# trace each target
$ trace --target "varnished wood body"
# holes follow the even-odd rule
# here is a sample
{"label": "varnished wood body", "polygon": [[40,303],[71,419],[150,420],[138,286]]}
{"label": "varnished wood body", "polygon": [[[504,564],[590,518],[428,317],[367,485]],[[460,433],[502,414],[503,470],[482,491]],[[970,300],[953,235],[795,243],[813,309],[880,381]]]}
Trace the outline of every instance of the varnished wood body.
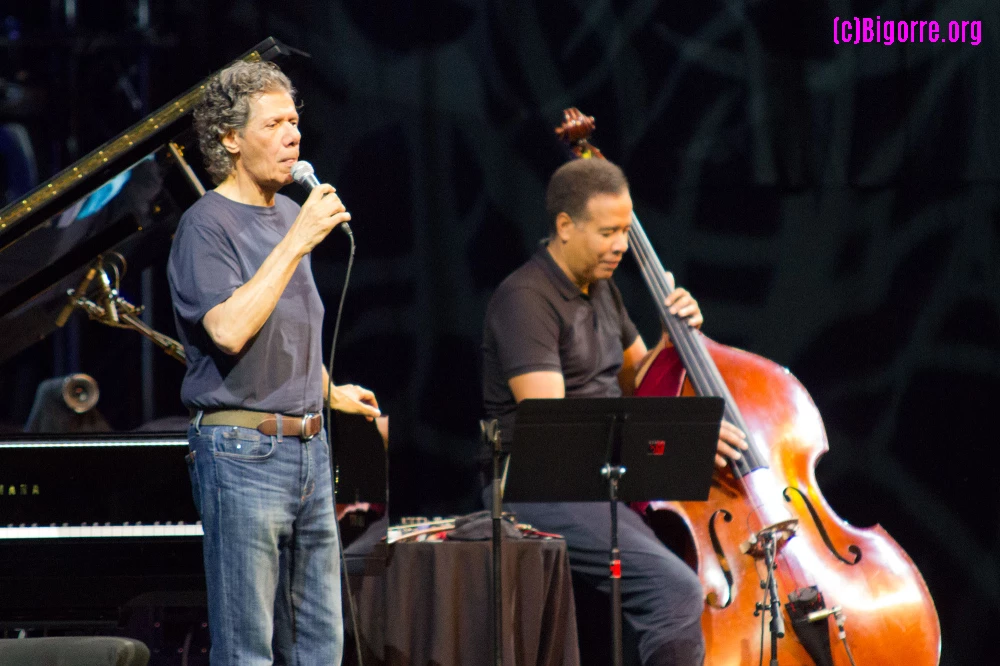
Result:
{"label": "varnished wood body", "polygon": [[[743,487],[728,470],[718,472],[707,502],[660,502],[650,505],[651,510],[675,512],[690,530],[706,601],[702,622],[707,644],[707,666],[757,666],[760,658],[762,619],[754,616],[755,604],[764,598],[758,578],[764,575],[764,566],[741,552],[740,546],[765,523],[784,515],[799,519],[798,531],[779,554],[776,574],[782,603],[786,603],[788,593],[803,586],[818,585],[828,607],[841,606],[846,617],[847,640],[857,666],[937,666],[940,658],[940,628],[935,607],[921,575],[905,552],[881,527],[857,528],[840,519],[827,504],[817,485],[814,473],[815,465],[828,446],[820,414],[805,388],[784,368],[761,357],[706,340],[708,349],[742,414],[755,442],[771,465],[744,478],[758,489],[762,505],[756,513]],[[779,640],[780,666],[811,666],[815,664],[798,640],[783,604],[787,635]],[[792,492],[790,503],[781,494],[787,486],[797,488],[809,498],[836,549],[845,559],[853,561],[852,544],[862,551],[858,564],[846,564],[829,551],[803,500]],[[832,617],[820,621],[829,631],[834,665],[851,666]],[[731,601],[723,567],[713,547],[709,528],[714,513],[717,534],[733,578]],[[645,380],[636,395],[665,395]],[[770,660],[770,632],[764,629],[764,664]],[[681,394],[693,395],[691,384],[685,381]],[[726,523],[719,511],[727,511],[733,519]]]}

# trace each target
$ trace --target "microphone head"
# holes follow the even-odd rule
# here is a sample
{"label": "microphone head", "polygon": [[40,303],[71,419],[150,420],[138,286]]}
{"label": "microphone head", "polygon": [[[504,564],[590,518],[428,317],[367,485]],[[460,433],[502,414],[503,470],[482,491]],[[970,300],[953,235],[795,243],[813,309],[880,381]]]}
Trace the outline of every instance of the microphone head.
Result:
{"label": "microphone head", "polygon": [[296,182],[309,188],[308,181],[310,176],[315,176],[315,172],[313,167],[309,161],[297,161],[291,169],[291,175]]}

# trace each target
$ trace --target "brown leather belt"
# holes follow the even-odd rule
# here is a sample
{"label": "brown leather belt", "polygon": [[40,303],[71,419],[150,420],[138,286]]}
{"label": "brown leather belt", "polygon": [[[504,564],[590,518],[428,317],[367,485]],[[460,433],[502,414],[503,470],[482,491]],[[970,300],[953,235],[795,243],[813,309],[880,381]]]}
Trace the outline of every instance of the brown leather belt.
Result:
{"label": "brown leather belt", "polygon": [[[243,427],[256,429],[263,434],[269,436],[274,436],[278,434],[277,423],[277,414],[243,410],[218,410],[205,412],[199,424],[208,426],[223,425]],[[320,414],[307,414],[305,415],[281,415],[282,435],[290,437],[298,437],[304,440],[312,439],[319,433],[322,427],[322,418]]]}

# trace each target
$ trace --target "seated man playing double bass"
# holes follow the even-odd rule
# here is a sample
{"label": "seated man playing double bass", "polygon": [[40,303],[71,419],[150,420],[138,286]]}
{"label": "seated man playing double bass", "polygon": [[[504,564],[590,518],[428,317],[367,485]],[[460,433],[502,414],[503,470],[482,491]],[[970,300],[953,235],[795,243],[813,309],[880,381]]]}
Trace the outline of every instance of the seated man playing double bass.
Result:
{"label": "seated man playing double bass", "polygon": [[[547,243],[498,287],[487,308],[484,336],[484,404],[487,415],[500,421],[501,435],[512,432],[516,404],[525,398],[618,397],[630,390],[656,352],[671,343],[666,332],[651,353],[627,313],[612,276],[628,247],[627,233],[632,223],[632,203],[626,178],[619,167],[607,161],[579,159],[562,166],[551,177],[545,197],[551,228]],[[664,546],[636,512],[619,511],[623,614],[639,635],[639,651],[643,665],[693,666],[704,662],[705,649],[700,620],[703,609],[703,592],[696,572]],[[522,503],[506,505],[522,520],[544,531],[563,534],[574,574],[605,593],[611,593],[607,570],[610,547],[610,518],[607,503]],[[743,432],[723,421],[715,463],[723,467],[747,448]],[[665,301],[670,311],[697,328],[703,320],[699,305],[687,291],[678,287]],[[558,446],[572,446],[571,442],[552,443]]]}

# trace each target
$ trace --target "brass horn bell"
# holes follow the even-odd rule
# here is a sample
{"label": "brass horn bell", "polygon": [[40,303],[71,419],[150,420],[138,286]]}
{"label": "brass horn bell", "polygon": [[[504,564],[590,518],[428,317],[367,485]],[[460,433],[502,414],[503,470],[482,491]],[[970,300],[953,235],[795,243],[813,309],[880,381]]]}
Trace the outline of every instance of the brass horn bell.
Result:
{"label": "brass horn bell", "polygon": [[79,415],[91,410],[97,403],[100,395],[97,383],[91,376],[84,373],[76,373],[65,377],[62,388],[62,397],[68,407]]}

